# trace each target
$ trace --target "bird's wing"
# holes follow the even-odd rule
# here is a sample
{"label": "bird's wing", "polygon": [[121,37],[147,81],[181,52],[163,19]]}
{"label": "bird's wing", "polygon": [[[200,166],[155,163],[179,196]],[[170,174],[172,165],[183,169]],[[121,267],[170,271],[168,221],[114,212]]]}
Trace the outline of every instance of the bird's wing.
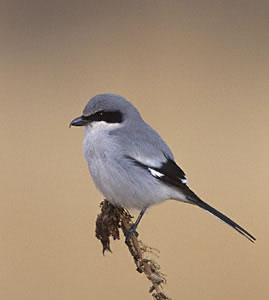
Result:
{"label": "bird's wing", "polygon": [[111,131],[110,135],[113,136],[113,140],[118,144],[118,148],[122,151],[122,155],[129,155],[142,163],[151,164],[155,166],[160,166],[162,162],[166,161],[166,157],[174,159],[172,152],[168,146],[158,133],[147,124],[142,121],[133,123],[132,123],[112,131]]}
{"label": "bird's wing", "polygon": [[127,157],[130,159],[137,165],[148,170],[152,176],[164,183],[173,186],[180,190],[190,202],[192,204],[194,204],[204,209],[232,227],[252,242],[253,242],[257,239],[249,233],[243,228],[228,217],[223,214],[202,200],[187,186],[187,182],[185,174],[181,168],[171,159],[168,159],[164,162],[158,167],[146,164],[131,157]]}

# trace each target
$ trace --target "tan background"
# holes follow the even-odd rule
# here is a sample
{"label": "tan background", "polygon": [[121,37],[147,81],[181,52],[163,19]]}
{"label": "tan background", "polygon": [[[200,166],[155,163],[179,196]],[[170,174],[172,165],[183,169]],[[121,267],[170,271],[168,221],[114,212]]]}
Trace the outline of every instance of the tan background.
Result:
{"label": "tan background", "polygon": [[95,220],[102,197],[91,182],[82,153],[83,130],[68,127],[69,122],[79,114],[90,97],[102,92],[111,92],[123,95],[137,106],[147,121],[162,135],[173,150],[177,160],[187,173],[190,185],[201,197],[234,219],[257,237],[257,243],[253,245],[220,221],[199,209],[171,201],[152,208],[143,220],[140,227],[140,238],[161,251],[160,263],[168,278],[167,293],[174,299],[268,299],[269,293],[268,225],[269,199],[268,176],[269,80],[269,1],[168,1],[146,0],[140,1],[27,1],[0,1],[0,36],[1,166],[0,232],[1,236],[0,299],[9,300],[54,299],[58,300],[95,299],[152,299],[147,293],[149,284],[144,277],[137,273],[122,241],[112,243],[113,254],[102,256],[100,243],[94,238]]}

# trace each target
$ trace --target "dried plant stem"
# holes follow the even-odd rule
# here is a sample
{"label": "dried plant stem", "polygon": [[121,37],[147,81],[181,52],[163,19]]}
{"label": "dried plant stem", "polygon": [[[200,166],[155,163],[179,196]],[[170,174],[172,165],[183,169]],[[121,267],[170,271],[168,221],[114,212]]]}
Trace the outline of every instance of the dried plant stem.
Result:
{"label": "dried plant stem", "polygon": [[[101,203],[101,212],[98,216],[96,222],[96,236],[101,242],[103,246],[103,254],[107,251],[111,252],[110,245],[110,236],[115,240],[120,239],[119,228],[121,228],[124,235],[133,224],[132,219],[133,218],[126,209],[115,207],[106,200]],[[160,271],[160,266],[151,258],[145,256],[146,253],[154,254],[157,250],[145,245],[142,241],[138,240],[136,235],[133,233],[127,245],[130,253],[132,256],[136,265],[136,270],[140,273],[144,273],[147,278],[151,281],[152,285],[149,291],[155,300],[172,300],[162,292],[162,284],[166,282],[164,275]]]}

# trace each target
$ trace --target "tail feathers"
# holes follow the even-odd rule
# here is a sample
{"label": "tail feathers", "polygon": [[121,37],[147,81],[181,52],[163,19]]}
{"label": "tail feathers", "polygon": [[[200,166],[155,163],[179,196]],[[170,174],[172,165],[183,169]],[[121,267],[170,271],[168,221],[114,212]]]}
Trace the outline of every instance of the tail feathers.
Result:
{"label": "tail feathers", "polygon": [[200,199],[199,199],[196,195],[197,199],[193,200],[193,196],[192,199],[190,199],[192,203],[204,209],[218,218],[235,229],[237,231],[244,236],[253,243],[256,241],[256,238],[239,225],[232,220],[228,217],[223,214],[217,210]]}

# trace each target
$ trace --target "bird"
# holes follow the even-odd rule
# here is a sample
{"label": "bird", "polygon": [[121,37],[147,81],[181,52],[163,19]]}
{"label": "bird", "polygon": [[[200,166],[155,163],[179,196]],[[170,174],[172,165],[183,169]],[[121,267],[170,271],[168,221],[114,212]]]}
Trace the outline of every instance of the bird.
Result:
{"label": "bird", "polygon": [[157,204],[169,199],[176,200],[197,206],[212,214],[233,228],[252,242],[255,242],[256,238],[231,219],[201,199],[188,187],[188,183],[185,173],[176,163],[172,152],[169,147],[159,134],[149,125],[145,122],[136,107],[122,96],[105,92],[92,97],[83,110],[82,115],[72,120],[69,126],[84,126],[85,136],[83,143],[83,152],[88,165],[89,172],[96,187],[111,204],[117,207],[140,210],[140,212],[136,221],[125,235],[127,244],[132,235],[137,234],[136,229],[146,210],[153,205]]}

